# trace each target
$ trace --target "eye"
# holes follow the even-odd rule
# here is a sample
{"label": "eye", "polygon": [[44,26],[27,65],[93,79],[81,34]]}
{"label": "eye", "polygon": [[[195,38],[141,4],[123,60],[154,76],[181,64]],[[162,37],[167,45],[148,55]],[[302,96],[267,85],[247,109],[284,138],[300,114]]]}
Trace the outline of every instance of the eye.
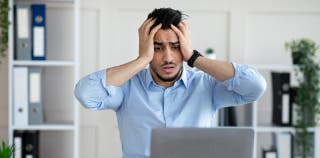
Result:
{"label": "eye", "polygon": [[181,49],[180,48],[180,46],[178,45],[174,45],[173,48],[177,50]]}
{"label": "eye", "polygon": [[161,48],[159,47],[154,47],[154,51],[156,52],[161,50]]}

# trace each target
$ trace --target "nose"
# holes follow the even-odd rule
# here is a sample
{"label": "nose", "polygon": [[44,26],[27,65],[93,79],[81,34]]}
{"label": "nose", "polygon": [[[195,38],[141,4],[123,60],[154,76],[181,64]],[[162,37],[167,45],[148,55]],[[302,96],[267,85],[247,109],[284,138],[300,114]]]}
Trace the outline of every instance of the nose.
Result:
{"label": "nose", "polygon": [[167,62],[173,61],[174,58],[173,55],[174,52],[169,48],[168,47],[164,50],[163,54],[164,52],[163,60],[165,61],[169,61]]}

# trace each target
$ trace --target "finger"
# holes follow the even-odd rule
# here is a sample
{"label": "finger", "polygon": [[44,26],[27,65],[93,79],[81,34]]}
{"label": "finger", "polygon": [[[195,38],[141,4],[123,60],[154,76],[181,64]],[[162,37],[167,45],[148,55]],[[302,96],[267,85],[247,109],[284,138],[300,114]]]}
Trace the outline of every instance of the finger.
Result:
{"label": "finger", "polygon": [[152,19],[153,18],[148,18],[150,19],[145,20],[140,27],[139,30],[140,31],[144,30],[146,24],[150,22]]}
{"label": "finger", "polygon": [[187,35],[188,31],[188,27],[186,23],[184,22],[186,21],[183,21],[178,24],[178,25],[180,29],[184,35]]}
{"label": "finger", "polygon": [[177,34],[179,38],[183,37],[183,33],[180,31],[182,30],[180,30],[175,26],[172,24],[171,23],[171,27],[176,34]]}
{"label": "finger", "polygon": [[187,26],[186,20],[184,20],[182,21],[180,22],[185,26]]}
{"label": "finger", "polygon": [[151,30],[150,31],[151,28],[154,24],[156,20],[157,19],[152,19],[151,21],[146,24],[144,30],[146,32],[144,32],[147,36],[149,34]]}
{"label": "finger", "polygon": [[149,22],[154,19],[150,18],[148,19],[146,19],[141,26],[143,27],[144,26]]}
{"label": "finger", "polygon": [[161,22],[160,24],[159,24],[151,30],[149,38],[150,37],[153,39],[154,36],[157,31],[161,28],[162,24]]}
{"label": "finger", "polygon": [[153,25],[152,21],[153,23],[155,19],[149,18],[150,19],[146,20],[144,24],[143,24],[139,30],[139,36],[140,36],[142,40],[147,40],[149,32],[149,29],[147,25],[149,25],[151,22]]}

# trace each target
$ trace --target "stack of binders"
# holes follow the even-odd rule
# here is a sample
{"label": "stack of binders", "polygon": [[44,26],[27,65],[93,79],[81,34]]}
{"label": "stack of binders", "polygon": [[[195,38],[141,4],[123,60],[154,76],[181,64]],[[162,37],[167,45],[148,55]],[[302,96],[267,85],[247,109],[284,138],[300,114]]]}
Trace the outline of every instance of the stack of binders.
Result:
{"label": "stack of binders", "polygon": [[42,91],[42,68],[34,67],[14,67],[13,72],[13,91],[14,117],[13,122],[15,126],[26,126],[32,124],[43,124],[43,114]]}
{"label": "stack of binders", "polygon": [[39,158],[39,131],[15,131],[14,134],[14,139],[13,141],[15,145],[15,149],[14,158]]}
{"label": "stack of binders", "polygon": [[293,108],[292,103],[293,105],[292,99],[290,93],[291,88],[290,87],[290,73],[284,72],[273,72],[271,73],[272,79],[272,85],[273,91],[272,89],[273,95],[273,107],[272,120],[273,124],[281,126],[292,126],[292,110]]}
{"label": "stack of binders", "polygon": [[15,5],[14,17],[15,25],[15,60],[46,60],[46,6],[43,4],[37,4],[19,3]]}
{"label": "stack of binders", "polygon": [[[36,4],[24,3],[20,2],[14,5],[14,11],[15,45],[14,56],[15,60],[22,60],[26,61],[37,60],[46,60],[46,8],[45,4]],[[14,114],[13,121],[14,125],[22,127],[33,124],[43,124],[43,115],[42,92],[42,79],[43,69],[40,67],[25,67],[15,66],[13,69],[13,96]]]}

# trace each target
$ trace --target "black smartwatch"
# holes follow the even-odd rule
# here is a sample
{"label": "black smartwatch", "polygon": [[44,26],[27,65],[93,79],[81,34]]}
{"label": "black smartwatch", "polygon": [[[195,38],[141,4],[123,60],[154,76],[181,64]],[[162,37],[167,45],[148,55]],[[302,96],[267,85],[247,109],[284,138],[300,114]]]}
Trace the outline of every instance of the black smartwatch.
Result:
{"label": "black smartwatch", "polygon": [[190,67],[194,67],[194,63],[196,59],[200,56],[202,56],[197,50],[193,50],[193,54],[189,59],[187,62],[187,63]]}

